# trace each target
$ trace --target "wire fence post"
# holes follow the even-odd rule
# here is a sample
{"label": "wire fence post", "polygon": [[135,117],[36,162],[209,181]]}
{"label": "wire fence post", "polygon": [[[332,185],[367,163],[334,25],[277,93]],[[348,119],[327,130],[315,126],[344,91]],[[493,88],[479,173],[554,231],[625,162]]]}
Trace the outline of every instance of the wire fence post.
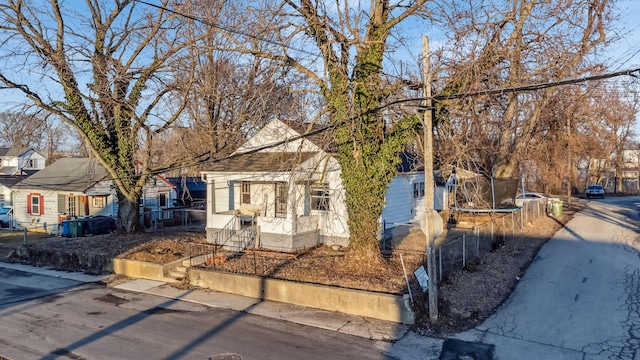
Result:
{"label": "wire fence post", "polygon": [[464,234],[463,233],[462,240],[462,249],[463,263],[463,267],[467,266],[466,265],[466,238]]}
{"label": "wire fence post", "polygon": [[442,270],[442,246],[441,244],[438,248],[439,254],[439,280],[442,280],[442,275],[443,277]]}

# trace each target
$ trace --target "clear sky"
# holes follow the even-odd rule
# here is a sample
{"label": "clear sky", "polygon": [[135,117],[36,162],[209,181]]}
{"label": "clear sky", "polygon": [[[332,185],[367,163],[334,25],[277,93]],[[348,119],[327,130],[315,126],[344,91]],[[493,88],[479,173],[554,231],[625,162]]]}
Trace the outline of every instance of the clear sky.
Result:
{"label": "clear sky", "polygon": [[[640,0],[618,0],[617,6],[620,10],[621,18],[619,19],[620,25],[615,28],[621,28],[619,35],[622,39],[616,43],[612,45],[606,50],[607,62],[611,71],[615,71],[638,68],[640,67]],[[409,29],[405,29],[410,38],[408,45],[413,48],[407,56],[414,59],[406,59],[410,62],[416,63],[420,57],[422,44],[421,35],[428,35],[430,38],[432,51],[436,48],[441,40],[442,36],[438,37],[437,30],[428,26],[424,28],[424,22],[417,24],[410,24]],[[0,111],[10,109],[20,104],[24,101],[19,91],[13,90],[0,90]],[[39,81],[34,84],[29,84],[30,87],[35,88],[46,86]],[[398,53],[394,54],[390,54],[391,57],[398,56]],[[366,5],[367,1],[361,2]],[[640,123],[637,128],[640,130]],[[636,84],[640,84],[639,80]]]}
{"label": "clear sky", "polygon": [[621,11],[621,17],[620,21],[626,30],[621,33],[622,38],[616,46],[611,46],[612,57],[611,62],[611,66],[612,70],[622,70],[636,68],[640,67],[640,0],[620,0],[618,6]]}

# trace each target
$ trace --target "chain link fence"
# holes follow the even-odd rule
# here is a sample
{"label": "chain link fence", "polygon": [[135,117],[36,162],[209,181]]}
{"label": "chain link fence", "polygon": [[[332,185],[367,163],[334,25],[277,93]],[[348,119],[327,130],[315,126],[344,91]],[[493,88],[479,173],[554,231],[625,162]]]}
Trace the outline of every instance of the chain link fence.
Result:
{"label": "chain link fence", "polygon": [[[464,268],[473,264],[484,255],[504,245],[505,242],[518,237],[525,226],[539,218],[548,216],[551,209],[550,205],[546,200],[526,201],[522,207],[509,212],[501,211],[471,212],[459,211],[449,219],[444,221],[447,228],[444,235],[437,239],[435,244],[437,276],[440,280],[458,269]],[[417,231],[416,225],[408,224],[386,224],[396,226],[385,229],[384,235],[381,245],[381,251],[389,256],[397,256],[401,254],[408,256],[422,255],[422,265],[426,262],[426,255],[427,242],[423,232]]]}

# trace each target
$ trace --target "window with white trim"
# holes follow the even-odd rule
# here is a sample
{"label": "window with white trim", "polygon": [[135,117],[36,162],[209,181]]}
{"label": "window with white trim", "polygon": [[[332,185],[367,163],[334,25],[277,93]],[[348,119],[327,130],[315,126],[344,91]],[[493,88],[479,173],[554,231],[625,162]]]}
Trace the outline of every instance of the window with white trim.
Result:
{"label": "window with white trim", "polygon": [[168,193],[164,192],[162,192],[158,194],[158,202],[160,207],[167,207],[168,205]]}
{"label": "window with white trim", "polygon": [[94,196],[93,199],[93,207],[96,208],[104,208],[105,197],[103,196]]}
{"label": "window with white trim", "polygon": [[425,183],[423,182],[417,182],[413,184],[413,197],[416,198],[420,198],[424,197],[425,193],[425,188],[424,190]]}
{"label": "window with white trim", "polygon": [[68,215],[73,216],[77,216],[77,200],[76,196],[68,196],[67,199],[67,211]]}
{"label": "window with white trim", "polygon": [[329,190],[327,184],[317,184],[312,186],[310,190],[310,202],[312,210],[323,211],[329,211]]}
{"label": "window with white trim", "polygon": [[244,204],[250,204],[251,199],[250,182],[243,181],[242,183],[241,181],[241,203]]}
{"label": "window with white trim", "polygon": [[28,213],[32,215],[43,215],[44,213],[44,209],[43,207],[44,203],[44,199],[42,195],[37,193],[32,193],[27,196]]}

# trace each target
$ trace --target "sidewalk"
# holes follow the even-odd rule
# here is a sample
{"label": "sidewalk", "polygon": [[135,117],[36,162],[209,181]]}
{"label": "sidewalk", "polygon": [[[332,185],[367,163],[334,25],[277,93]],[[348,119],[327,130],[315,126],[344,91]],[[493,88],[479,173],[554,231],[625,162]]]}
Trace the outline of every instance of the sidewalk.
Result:
{"label": "sidewalk", "polygon": [[[140,279],[133,279],[109,288],[115,291],[121,291],[141,293],[212,307],[229,309],[256,315],[268,317],[351,335],[376,340],[376,347],[383,353],[390,357],[406,360],[430,360],[442,359],[440,355],[444,340],[425,337],[410,331],[408,325],[328,311],[320,310],[293,305],[257,299],[203,289],[180,290],[164,282]],[[98,283],[110,275],[88,275],[83,273],[58,271],[28,265],[0,262],[0,267],[86,283]]]}
{"label": "sidewalk", "polygon": [[309,308],[288,304],[268,301],[231,294],[200,289],[179,290],[164,282],[140,279],[136,279],[113,287],[115,289],[142,293],[190,302],[212,307],[229,309],[291,322],[303,325],[316,327],[375,340],[388,341],[397,341],[407,333],[409,326],[401,324],[374,319]]}

